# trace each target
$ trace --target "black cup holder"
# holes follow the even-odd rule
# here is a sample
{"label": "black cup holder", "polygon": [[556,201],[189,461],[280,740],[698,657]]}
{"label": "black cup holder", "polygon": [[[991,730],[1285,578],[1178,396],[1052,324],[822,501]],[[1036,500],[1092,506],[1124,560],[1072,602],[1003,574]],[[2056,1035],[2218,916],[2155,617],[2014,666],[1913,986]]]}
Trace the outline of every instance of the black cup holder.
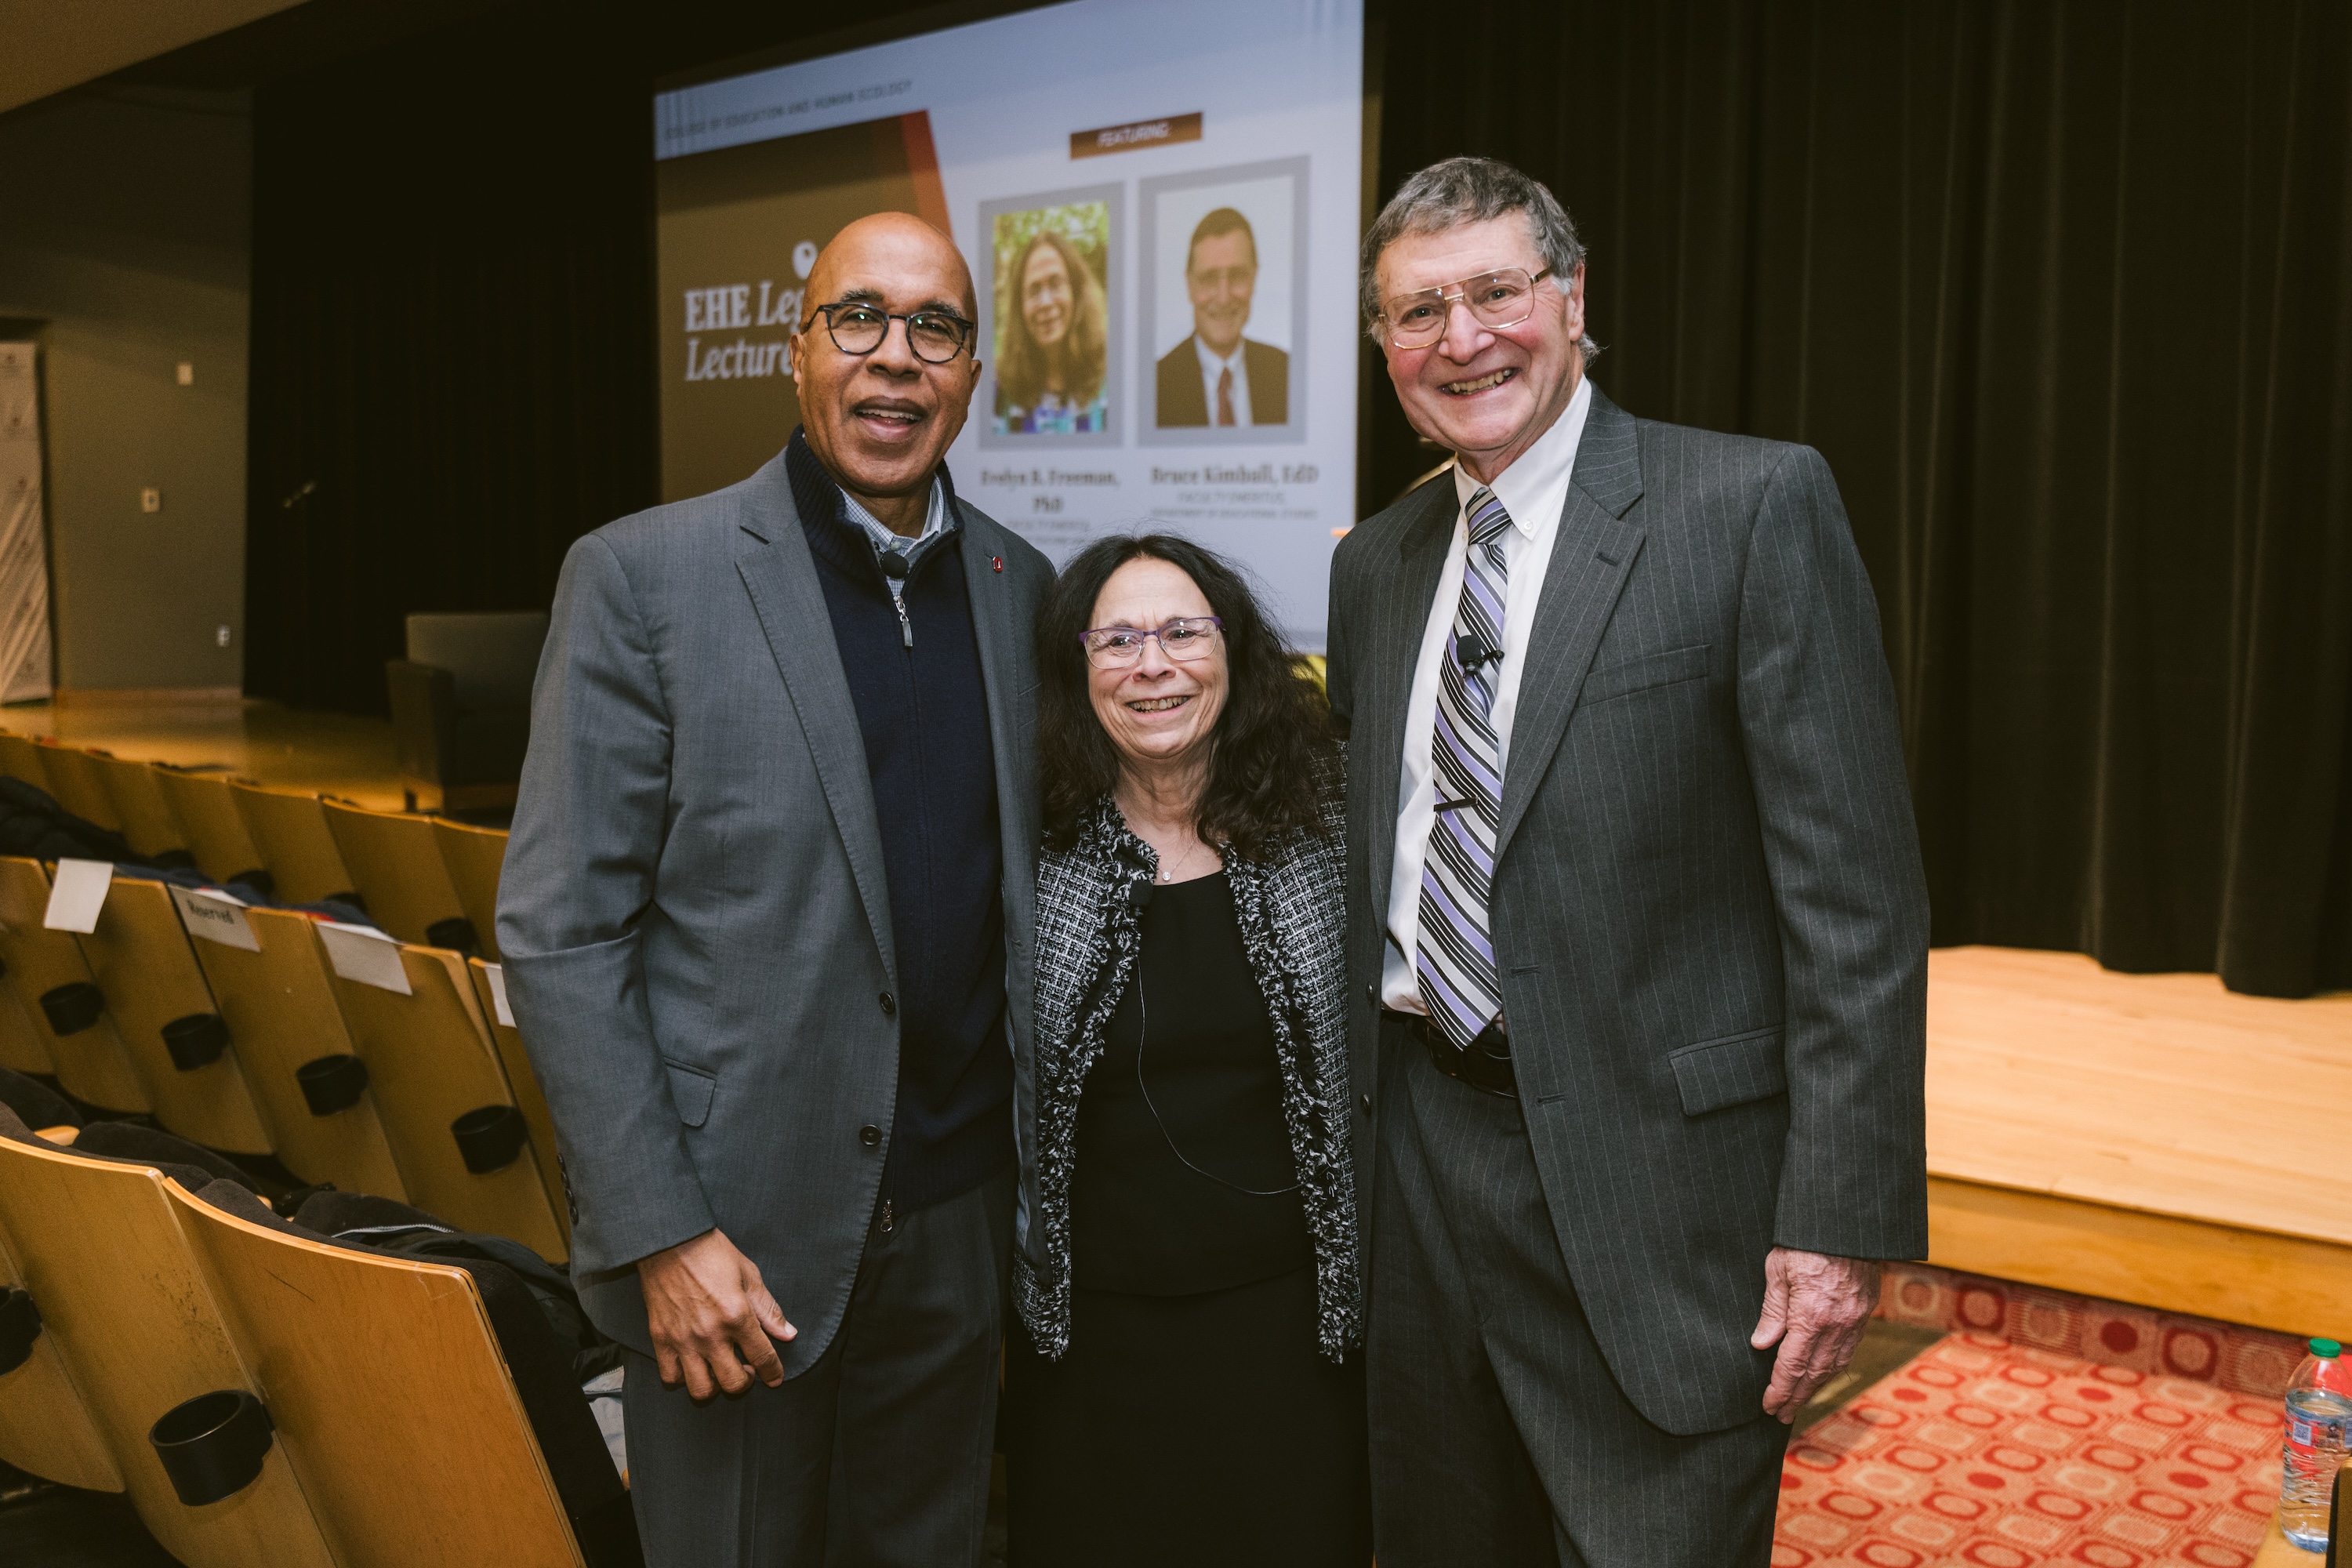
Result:
{"label": "black cup holder", "polygon": [[217,1015],[206,1013],[184,1016],[164,1024],[160,1031],[168,1053],[176,1069],[184,1072],[195,1070],[219,1060],[230,1042],[226,1022]]}
{"label": "black cup holder", "polygon": [[425,929],[426,945],[454,951],[468,957],[478,956],[479,952],[478,933],[469,920],[460,916],[435,921]]}
{"label": "black cup holder", "polygon": [[247,1390],[219,1390],[194,1397],[169,1410],[151,1429],[149,1438],[180,1500],[190,1507],[202,1507],[234,1496],[257,1479],[273,1439],[273,1424],[262,1402]]}
{"label": "black cup holder", "polygon": [[0,1290],[0,1376],[14,1371],[29,1359],[34,1344],[41,1331],[41,1320],[30,1295],[23,1289],[12,1287]]}
{"label": "black cup holder", "polygon": [[334,1054],[306,1062],[296,1069],[298,1084],[312,1115],[322,1117],[335,1114],[356,1104],[365,1090],[370,1078],[364,1062],[351,1054]]}
{"label": "black cup holder", "polygon": [[89,1028],[98,1022],[104,1010],[104,999],[98,987],[89,982],[74,982],[53,988],[40,995],[39,1005],[53,1033],[59,1037],[70,1036]]}
{"label": "black cup holder", "polygon": [[478,1174],[489,1173],[510,1164],[519,1155],[526,1140],[526,1125],[520,1110],[510,1104],[480,1107],[464,1113],[451,1124],[451,1131],[467,1171]]}

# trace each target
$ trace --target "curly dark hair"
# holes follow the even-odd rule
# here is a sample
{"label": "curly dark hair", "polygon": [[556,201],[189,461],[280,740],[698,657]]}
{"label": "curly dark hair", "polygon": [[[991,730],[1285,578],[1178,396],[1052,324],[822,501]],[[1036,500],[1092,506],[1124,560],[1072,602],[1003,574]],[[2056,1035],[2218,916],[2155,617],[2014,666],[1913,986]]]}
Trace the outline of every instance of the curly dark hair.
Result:
{"label": "curly dark hair", "polygon": [[1164,561],[1188,574],[1221,620],[1228,672],[1228,692],[1212,738],[1213,747],[1195,826],[1203,841],[1256,858],[1296,832],[1322,833],[1318,797],[1333,775],[1336,752],[1324,697],[1272,624],[1243,574],[1222,556],[1181,537],[1156,533],[1097,539],[1067,563],[1040,609],[1037,632],[1040,671],[1037,750],[1045,842],[1059,849],[1074,842],[1087,813],[1118,778],[1119,760],[1091,704],[1088,664],[1082,640],[1103,587],[1118,568],[1137,558]]}

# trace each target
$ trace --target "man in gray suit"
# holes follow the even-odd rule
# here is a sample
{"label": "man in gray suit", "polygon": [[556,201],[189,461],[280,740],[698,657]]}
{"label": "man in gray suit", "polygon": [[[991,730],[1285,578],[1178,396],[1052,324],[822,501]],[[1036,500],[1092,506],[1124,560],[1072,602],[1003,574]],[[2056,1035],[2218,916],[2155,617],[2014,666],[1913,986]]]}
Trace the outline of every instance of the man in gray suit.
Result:
{"label": "man in gray suit", "polygon": [[1015,1079],[1028,1051],[1035,819],[1031,624],[1052,572],[1040,553],[955,496],[941,457],[965,420],[975,381],[972,283],[954,246],[914,217],[886,214],[848,226],[817,258],[792,357],[804,423],[781,455],[738,486],[616,521],[580,540],[565,563],[534,696],[532,738],[502,883],[499,931],[511,1001],[553,1113],[574,1219],[572,1268],[589,1315],[628,1348],[624,1398],[637,1519],[654,1564],[976,1564],[985,1514],[1013,1199]]}
{"label": "man in gray suit", "polygon": [[1406,181],[1363,242],[1363,305],[1408,417],[1458,463],[1345,538],[1332,575],[1329,693],[1350,743],[1349,885],[1360,1191],[1370,1192],[1369,1344],[1377,1549],[1381,1566],[1559,1564],[1608,1568],[1759,1568],[1768,1562],[1786,1422],[1848,1358],[1877,1296],[1877,1262],[1924,1255],[1925,892],[1874,603],[1827,468],[1812,449],[1635,420],[1586,379],[1582,247],[1547,189],[1496,162],[1456,158]]}

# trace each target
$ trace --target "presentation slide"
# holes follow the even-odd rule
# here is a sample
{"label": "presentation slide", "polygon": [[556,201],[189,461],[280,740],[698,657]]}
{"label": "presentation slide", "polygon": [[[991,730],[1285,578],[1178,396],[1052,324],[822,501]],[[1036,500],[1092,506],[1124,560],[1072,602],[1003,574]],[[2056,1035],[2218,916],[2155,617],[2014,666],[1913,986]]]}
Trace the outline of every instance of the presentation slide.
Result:
{"label": "presentation slide", "polygon": [[663,489],[673,500],[739,482],[776,454],[799,419],[783,342],[803,322],[806,280],[819,249],[850,220],[880,210],[913,212],[951,236],[971,263],[978,296],[982,381],[949,461],[958,492],[1061,561],[1102,534],[1161,528],[1240,558],[1264,584],[1301,649],[1322,651],[1329,552],[1354,519],[1358,331],[1354,255],[1360,225],[1362,0],[1076,0],[902,41],[678,88],[656,98]]}

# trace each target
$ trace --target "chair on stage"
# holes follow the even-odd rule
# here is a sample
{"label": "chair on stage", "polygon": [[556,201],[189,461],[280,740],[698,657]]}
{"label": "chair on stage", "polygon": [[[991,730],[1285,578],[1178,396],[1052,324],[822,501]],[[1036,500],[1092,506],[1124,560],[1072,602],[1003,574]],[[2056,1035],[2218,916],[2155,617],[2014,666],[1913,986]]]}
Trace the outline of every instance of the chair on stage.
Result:
{"label": "chair on stage", "polygon": [[390,1147],[364,1065],[354,1053],[310,918],[294,911],[242,908],[197,893],[191,896],[192,946],[246,1069],[247,1079],[283,1165],[307,1183],[331,1183],[341,1190],[406,1200],[407,1193]]}
{"label": "chair on stage", "polygon": [[121,822],[122,833],[133,852],[150,860],[161,862],[193,856],[190,837],[163,791],[163,772],[154,764],[90,752],[100,780]]}
{"label": "chair on stage", "polygon": [[217,772],[178,769],[161,763],[152,765],[161,792],[184,830],[187,845],[203,874],[222,881],[248,880],[265,869],[261,852],[249,831],[227,777]]}
{"label": "chair on stage", "polygon": [[568,1348],[554,1341],[520,1281],[502,1269],[488,1282],[466,1268],[337,1246],[302,1235],[222,1184],[199,1197],[169,1188],[247,1363],[265,1370],[265,1393],[278,1436],[342,1561],[383,1568],[434,1568],[460,1562],[511,1568],[598,1568],[637,1561],[628,1501],[572,1376]]}
{"label": "chair on stage", "polygon": [[33,785],[46,793],[49,791],[49,781],[40,745],[31,737],[0,730],[0,773]]}
{"label": "chair on stage", "polygon": [[507,835],[503,828],[480,827],[438,816],[433,819],[433,837],[441,845],[441,863],[449,868],[449,880],[457,889],[457,900],[474,927],[474,940],[482,956],[496,964],[499,961],[499,874],[507,860]]}
{"label": "chair on stage", "polygon": [[436,840],[433,818],[414,814],[381,812],[330,798],[321,802],[330,830],[373,923],[401,941],[467,952],[478,951],[477,932],[468,920]]}
{"label": "chair on stage", "polygon": [[51,741],[37,748],[47,772],[47,790],[66,811],[110,832],[121,832],[124,825],[105,784],[103,769],[110,757]]}
{"label": "chair on stage", "polygon": [[4,1237],[0,1237],[0,1461],[41,1479],[86,1490],[118,1493],[124,1489],[122,1475],[64,1363],[56,1334],[48,1332]]}
{"label": "chair on stage", "polygon": [[252,1094],[236,1034],[220,1016],[168,889],[162,882],[117,875],[111,883],[93,931],[78,939],[105,1006],[142,1083],[156,1121],[172,1132],[212,1150],[266,1156],[276,1149]]}
{"label": "chair on stage", "polygon": [[406,618],[406,658],[387,662],[386,672],[400,769],[409,806],[456,812],[513,805],[528,740],[530,692],[550,619],[544,611],[477,614],[417,614]]}
{"label": "chair on stage", "polygon": [[274,898],[288,904],[311,904],[332,899],[350,901],[356,889],[328,825],[319,795],[273,790],[244,780],[231,780],[228,785],[275,886]]}
{"label": "chair on stage", "polygon": [[521,1110],[530,1136],[530,1150],[539,1167],[542,1184],[554,1204],[556,1222],[562,1231],[567,1255],[570,1235],[570,1199],[561,1166],[551,1116],[522,1037],[503,1006],[503,967],[477,958],[467,964],[476,995],[518,1108]]}
{"label": "chair on stage", "polygon": [[334,1563],[283,1447],[273,1440],[253,1403],[257,1391],[222,1322],[161,1170],[142,1164],[83,1157],[47,1143],[0,1110],[0,1237],[40,1319],[40,1338],[51,1341],[143,1524],[168,1553],[190,1568],[333,1568]]}
{"label": "chair on stage", "polygon": [[47,930],[43,923],[50,895],[49,875],[38,860],[0,856],[0,970],[51,1065],[50,1069],[67,1092],[88,1104],[113,1111],[145,1112],[153,1109],[130,1055],[105,1012],[102,996],[73,933]]}
{"label": "chair on stage", "polygon": [[397,978],[408,994],[351,976],[354,964],[330,963],[337,1002],[373,1090],[410,1202],[463,1228],[509,1237],[552,1260],[569,1256],[564,1233],[530,1145],[530,1124],[515,1102],[462,958],[446,950],[397,944],[373,935],[320,929],[318,940],[378,945],[385,951],[362,954],[381,979]]}

